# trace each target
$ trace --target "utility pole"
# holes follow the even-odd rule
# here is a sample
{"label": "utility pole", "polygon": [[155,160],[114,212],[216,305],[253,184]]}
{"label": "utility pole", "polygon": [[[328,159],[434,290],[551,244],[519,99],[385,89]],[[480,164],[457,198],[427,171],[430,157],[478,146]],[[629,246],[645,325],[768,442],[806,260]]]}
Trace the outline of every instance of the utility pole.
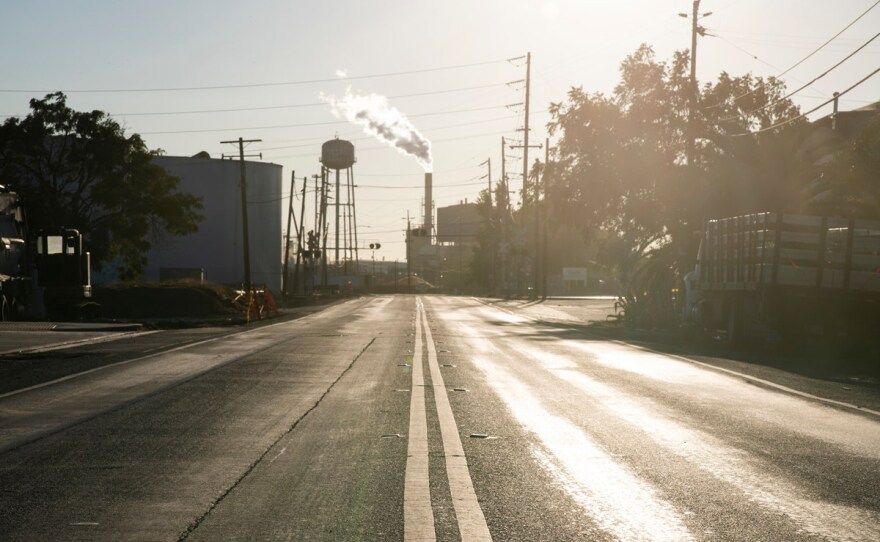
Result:
{"label": "utility pole", "polygon": [[530,77],[531,55],[528,51],[526,59],[525,102],[524,100],[525,112],[524,129],[523,152],[523,202],[527,202],[527,191],[526,187],[528,170],[528,159],[529,137],[530,127],[529,129],[530,106]]}
{"label": "utility pole", "polygon": [[327,219],[327,212],[329,192],[329,170],[322,167],[321,188],[321,199],[322,197],[321,209],[322,263],[322,286],[326,287],[328,283],[328,265],[327,242],[329,223]]}
{"label": "utility pole", "polygon": [[[510,146],[510,148],[523,148],[523,206],[525,207],[528,201],[528,148],[539,148],[542,146],[530,146],[529,142],[530,92],[531,70],[531,53],[527,52],[526,59],[525,98],[524,103],[525,112],[523,145],[519,146]],[[537,214],[537,181],[536,179],[534,190],[534,203],[535,223],[534,242],[537,256],[537,248],[539,243],[538,235]],[[530,297],[534,298],[538,288],[537,276],[538,268],[538,261],[537,257],[533,261],[532,281],[533,291]]]}
{"label": "utility pole", "polygon": [[406,247],[407,257],[407,293],[412,293],[411,276],[411,231],[409,209],[407,213]]}
{"label": "utility pole", "polygon": [[489,247],[491,252],[490,257],[490,266],[488,280],[488,285],[490,293],[494,291],[496,279],[496,251],[494,230],[491,223],[493,218],[492,197],[491,156],[480,165],[487,165],[488,169],[487,173],[488,205],[488,216],[490,231]]}
{"label": "utility pole", "polygon": [[505,159],[506,147],[505,139],[502,135],[501,140],[501,174],[499,198],[496,198],[497,202],[499,218],[499,224],[501,236],[500,267],[501,291],[504,292],[506,285],[506,273],[507,225],[507,214],[509,198],[509,191],[506,173],[506,157]]}
{"label": "utility pole", "polygon": [[683,18],[691,18],[691,40],[690,63],[690,85],[688,115],[688,134],[686,151],[688,167],[694,172],[693,167],[695,163],[695,156],[696,152],[695,145],[696,134],[694,125],[697,106],[698,90],[696,75],[697,43],[698,36],[706,36],[706,29],[698,23],[701,18],[710,16],[713,12],[699,13],[699,7],[702,0],[693,0],[692,12],[690,16],[686,13],[679,13],[678,15]]}
{"label": "utility pole", "polygon": [[250,266],[249,243],[247,206],[246,175],[244,148],[245,143],[261,142],[261,139],[244,140],[240,136],[237,140],[221,141],[221,144],[233,144],[237,143],[239,147],[240,177],[241,202],[242,210],[242,224],[243,244],[244,286],[248,296],[248,306],[250,311],[250,303],[252,294],[251,271]]}
{"label": "utility pole", "polygon": [[[297,254],[295,262],[294,276],[293,283],[295,294],[300,280],[300,267],[303,256],[303,239],[305,228],[305,216],[306,192],[308,177],[304,175],[303,182],[301,208],[300,220],[297,238]],[[303,287],[303,294],[305,294],[305,287]]]}
{"label": "utility pole", "polygon": [[[282,285],[282,294],[287,296],[289,287],[288,281],[290,241],[291,220],[294,214],[293,201],[295,190],[295,171],[291,171],[291,183],[289,199],[289,208],[288,212],[285,245],[285,252],[283,264]],[[296,230],[299,230],[298,225]]]}
{"label": "utility pole", "polygon": [[541,232],[541,264],[540,268],[541,272],[541,299],[546,301],[547,295],[547,208],[546,210],[548,189],[547,178],[549,167],[549,138],[545,138],[545,160],[541,183],[543,187],[544,199],[540,205],[543,211],[542,215]]}
{"label": "utility pole", "polygon": [[[535,256],[532,262],[532,282],[533,290],[530,298],[534,299],[537,294],[538,284],[537,273],[538,275],[538,247],[539,243],[538,228],[538,191],[539,185],[536,177],[533,188],[534,198],[532,205],[534,217],[534,227],[533,236],[535,251]],[[507,148],[524,148],[524,162],[527,158],[529,148],[535,148],[540,149],[544,145],[528,145],[528,127],[525,131],[526,134],[523,145],[511,145]],[[524,163],[523,174],[523,208],[528,200],[527,179],[528,165]],[[527,112],[525,125],[528,126],[528,114]],[[528,105],[526,105],[526,111],[528,111]],[[526,104],[529,104],[527,98]]]}
{"label": "utility pole", "polygon": [[504,194],[503,203],[500,200],[498,203],[499,207],[504,206],[506,209],[509,198],[508,185],[507,187],[506,164],[505,154],[506,148],[505,139],[502,135],[501,140],[501,180],[502,190]]}

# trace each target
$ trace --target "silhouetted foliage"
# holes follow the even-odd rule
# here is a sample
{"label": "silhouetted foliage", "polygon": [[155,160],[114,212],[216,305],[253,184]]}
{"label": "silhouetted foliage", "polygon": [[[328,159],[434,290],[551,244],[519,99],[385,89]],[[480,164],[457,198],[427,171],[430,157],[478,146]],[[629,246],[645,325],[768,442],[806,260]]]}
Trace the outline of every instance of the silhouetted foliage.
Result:
{"label": "silhouetted foliage", "polygon": [[688,52],[676,52],[669,63],[657,61],[651,48],[645,44],[621,63],[621,79],[611,96],[571,88],[566,102],[551,103],[549,131],[559,137],[548,203],[554,209],[552,220],[579,225],[584,234],[602,243],[600,254],[606,264],[614,267],[627,289],[627,310],[630,317],[641,308],[660,320],[671,312],[671,289],[694,264],[700,231],[707,219],[747,212],[784,209],[799,179],[797,152],[804,120],[794,121],[756,136],[746,134],[751,130],[768,128],[799,115],[780,80],[745,76],[733,78],[726,74],[699,89],[693,129],[696,142],[695,163],[689,168],[685,156],[689,136],[688,117],[690,90]]}
{"label": "silhouetted foliage", "polygon": [[859,131],[852,140],[841,142],[841,147],[831,162],[824,167],[817,178],[810,184],[805,192],[806,210],[811,213],[875,219],[880,218],[880,112]]}
{"label": "silhouetted foliage", "polygon": [[96,268],[111,261],[119,261],[118,271],[121,278],[135,278],[144,270],[147,252],[161,235],[184,235],[197,231],[201,201],[196,196],[176,191],[179,180],[151,162],[157,151],[149,151],[139,135],[126,136],[121,126],[102,111],[77,112],[67,106],[65,94],[53,93],[40,100],[30,100],[31,113],[23,119],[9,118],[0,127],[0,182],[10,185],[23,197],[31,227],[68,226],[82,231]]}

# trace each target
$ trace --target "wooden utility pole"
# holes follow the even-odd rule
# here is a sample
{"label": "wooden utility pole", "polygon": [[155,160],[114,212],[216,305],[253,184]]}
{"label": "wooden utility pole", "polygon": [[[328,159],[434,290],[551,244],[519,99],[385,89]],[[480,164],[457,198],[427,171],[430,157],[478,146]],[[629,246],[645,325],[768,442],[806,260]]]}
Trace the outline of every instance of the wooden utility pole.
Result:
{"label": "wooden utility pole", "polygon": [[[491,156],[480,165],[487,165],[488,170],[487,173],[488,205],[488,217],[491,236],[489,242],[489,249],[491,250],[490,259],[490,267],[488,279],[488,285],[490,293],[494,291],[497,278],[496,273],[496,249],[495,242],[496,238],[492,226],[493,213],[492,204],[492,188],[491,165]],[[496,197],[496,204],[500,204],[499,203]]]}
{"label": "wooden utility pole", "polygon": [[292,171],[291,176],[291,184],[289,196],[289,208],[288,212],[285,245],[285,250],[283,263],[282,284],[282,294],[287,296],[289,288],[288,280],[289,262],[291,220],[292,220],[294,212],[293,201],[295,190],[295,171]]}
{"label": "wooden utility pole", "polygon": [[549,168],[549,138],[545,138],[545,162],[541,180],[544,196],[544,200],[540,204],[543,211],[541,215],[542,219],[541,228],[541,267],[541,299],[546,301],[547,295],[547,227],[547,196],[548,192],[547,175]]}
{"label": "wooden utility pole", "polygon": [[[503,201],[503,205],[506,209],[509,198],[509,193],[507,184],[505,152],[506,150],[505,138],[502,135],[501,140],[501,181],[502,189],[504,194]],[[498,202],[499,207],[503,206],[501,201]]]}
{"label": "wooden utility pole", "polygon": [[692,33],[690,61],[690,88],[689,97],[688,120],[687,157],[687,163],[693,176],[695,173],[694,167],[695,153],[695,139],[696,135],[694,126],[695,112],[697,105],[696,59],[697,49],[697,36],[700,28],[698,22],[699,15],[698,12],[701,0],[694,0],[691,18],[692,26]]}
{"label": "wooden utility pole", "polygon": [[[300,281],[300,268],[303,257],[303,238],[305,230],[305,217],[306,193],[308,177],[304,175],[303,182],[301,208],[300,220],[297,241],[297,255],[295,263],[294,278],[294,287],[295,293]],[[303,286],[303,294],[305,294],[305,289]]]}
{"label": "wooden utility pole", "polygon": [[501,291],[504,292],[506,287],[506,276],[507,268],[506,264],[507,250],[507,223],[509,199],[509,190],[506,173],[506,144],[505,139],[502,135],[501,142],[501,165],[500,196],[497,200],[499,215],[499,224],[501,236],[500,242],[501,246],[499,268],[499,272],[501,284]]}
{"label": "wooden utility pole", "polygon": [[237,140],[225,141],[221,141],[221,144],[232,144],[237,143],[239,147],[240,173],[241,207],[242,205],[242,221],[244,272],[244,286],[247,293],[250,307],[250,300],[252,293],[251,272],[250,265],[249,242],[247,206],[246,169],[244,159],[244,143],[262,142],[260,139],[243,140],[240,136]]}
{"label": "wooden utility pole", "polygon": [[411,231],[409,209],[407,213],[406,247],[407,257],[407,262],[406,266],[407,272],[407,293],[412,293],[411,276]]}
{"label": "wooden utility pole", "polygon": [[527,203],[528,193],[527,189],[528,175],[528,162],[529,134],[530,130],[529,126],[530,106],[530,77],[531,53],[528,52],[526,58],[525,102],[524,103],[525,111],[523,149],[523,203]]}

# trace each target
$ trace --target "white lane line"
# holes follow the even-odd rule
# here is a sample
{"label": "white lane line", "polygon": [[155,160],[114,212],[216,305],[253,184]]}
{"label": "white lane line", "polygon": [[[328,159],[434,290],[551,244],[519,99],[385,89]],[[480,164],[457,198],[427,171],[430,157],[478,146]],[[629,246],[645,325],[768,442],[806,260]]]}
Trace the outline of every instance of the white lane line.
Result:
{"label": "white lane line", "polygon": [[827,540],[880,540],[880,516],[870,510],[819,500],[791,482],[774,474],[759,460],[742,451],[730,448],[713,437],[698,430],[691,429],[670,419],[657,415],[660,409],[648,401],[644,406],[627,398],[625,394],[575,370],[566,368],[548,367],[548,372],[575,386],[594,399],[600,401],[608,411],[648,436],[659,445],[742,492],[747,499],[773,511],[790,517],[801,529]]}
{"label": "white lane line", "polygon": [[[580,372],[578,365],[570,356],[554,354],[519,345],[514,348],[520,353],[531,358],[548,373],[579,389],[587,396],[600,403],[607,412],[631,425],[634,429],[642,432],[656,443],[722,482],[731,486],[750,501],[774,514],[785,514],[801,529],[825,540],[880,540],[880,517],[872,510],[825,501],[797,483],[775,474],[771,466],[744,451],[731,447],[708,433],[688,427],[663,414],[663,409],[652,401],[642,398],[634,401],[624,392]],[[561,480],[569,493],[579,500],[586,498],[583,492],[579,491],[577,480],[566,474],[565,462],[557,462],[546,452],[540,450],[534,453],[543,466]],[[487,352],[487,357],[498,357]],[[837,416],[849,415],[837,412]]]}
{"label": "white lane line", "polygon": [[[294,323],[301,324],[305,322],[325,317],[331,311],[324,310],[292,320],[288,320],[233,332],[228,334],[186,344],[166,350],[137,357],[97,367],[24,388],[0,394],[0,399],[2,399],[79,378],[93,373],[136,362],[166,355],[221,340],[235,338],[251,334],[257,334],[269,329]],[[335,306],[338,307],[353,303],[358,300],[354,300]],[[162,332],[161,330],[146,332],[137,332],[143,334]]]}
{"label": "white lane line", "polygon": [[692,535],[674,506],[662,497],[587,436],[585,432],[570,421],[554,414],[546,408],[530,389],[489,357],[477,356],[472,359],[475,366],[481,369],[498,395],[524,429],[537,437],[542,448],[533,453],[543,468],[548,471],[596,523],[619,540],[634,541],[664,541],[675,542],[693,540]]}
{"label": "white lane line", "polygon": [[763,379],[753,376],[700,361],[680,355],[664,353],[650,348],[621,341],[611,341],[615,343],[647,352],[676,359],[713,370],[742,378],[750,382],[755,383],[787,393],[801,397],[852,410],[877,416],[880,416],[880,411],[874,410],[851,403],[831,399],[811,394],[797,390]]}
{"label": "white lane line", "polygon": [[[151,330],[147,331],[107,332],[105,333],[114,333],[111,335],[96,336],[55,343],[48,345],[0,351],[0,355],[8,355],[13,354],[17,355],[49,352],[53,351],[66,349],[85,344],[109,342],[137,335],[142,336],[161,332],[161,330]],[[59,333],[54,330],[49,333]],[[7,332],[12,330],[3,330]]]}
{"label": "white lane line", "polygon": [[412,366],[412,383],[408,440],[408,452],[405,474],[404,501],[404,541],[436,541],[433,512],[431,501],[429,479],[429,459],[422,349],[422,330],[420,312],[416,309],[414,352]]}
{"label": "white lane line", "polygon": [[422,301],[418,299],[418,310],[424,322],[429,366],[446,462],[446,468],[450,491],[459,527],[460,536],[463,542],[480,542],[492,540],[485,518],[475,493],[457,426],[452,412],[444,382],[439,366],[435,345]]}
{"label": "white lane line", "polygon": [[[880,411],[875,410],[852,403],[832,399],[807,393],[741,372],[721,367],[681,355],[667,353],[647,347],[620,340],[613,340],[607,339],[602,335],[593,333],[593,335],[606,340],[612,343],[675,359],[741,378],[749,382],[815,401],[880,417]],[[543,322],[540,318],[521,314],[512,310],[495,306],[490,306],[484,301],[477,298],[472,298],[484,306],[483,310],[488,314],[493,314],[489,311],[496,311],[510,315],[510,322],[514,322],[518,319],[522,321]]]}

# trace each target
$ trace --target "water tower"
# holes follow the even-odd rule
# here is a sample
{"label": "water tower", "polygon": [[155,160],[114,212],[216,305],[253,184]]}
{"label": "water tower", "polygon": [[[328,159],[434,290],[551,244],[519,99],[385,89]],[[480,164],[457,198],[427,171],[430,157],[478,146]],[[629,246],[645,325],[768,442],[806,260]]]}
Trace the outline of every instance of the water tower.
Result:
{"label": "water tower", "polygon": [[[351,142],[337,138],[325,142],[322,146],[321,158],[322,170],[322,226],[327,220],[326,208],[332,206],[335,210],[335,244],[333,248],[334,260],[337,270],[341,269],[344,274],[348,274],[348,262],[352,261],[356,262],[358,258],[353,167],[356,161],[354,147]],[[328,203],[330,171],[335,171],[335,197],[332,203]],[[324,239],[324,270],[326,275],[327,238],[325,234]],[[346,171],[344,184],[342,181],[340,171]]]}

